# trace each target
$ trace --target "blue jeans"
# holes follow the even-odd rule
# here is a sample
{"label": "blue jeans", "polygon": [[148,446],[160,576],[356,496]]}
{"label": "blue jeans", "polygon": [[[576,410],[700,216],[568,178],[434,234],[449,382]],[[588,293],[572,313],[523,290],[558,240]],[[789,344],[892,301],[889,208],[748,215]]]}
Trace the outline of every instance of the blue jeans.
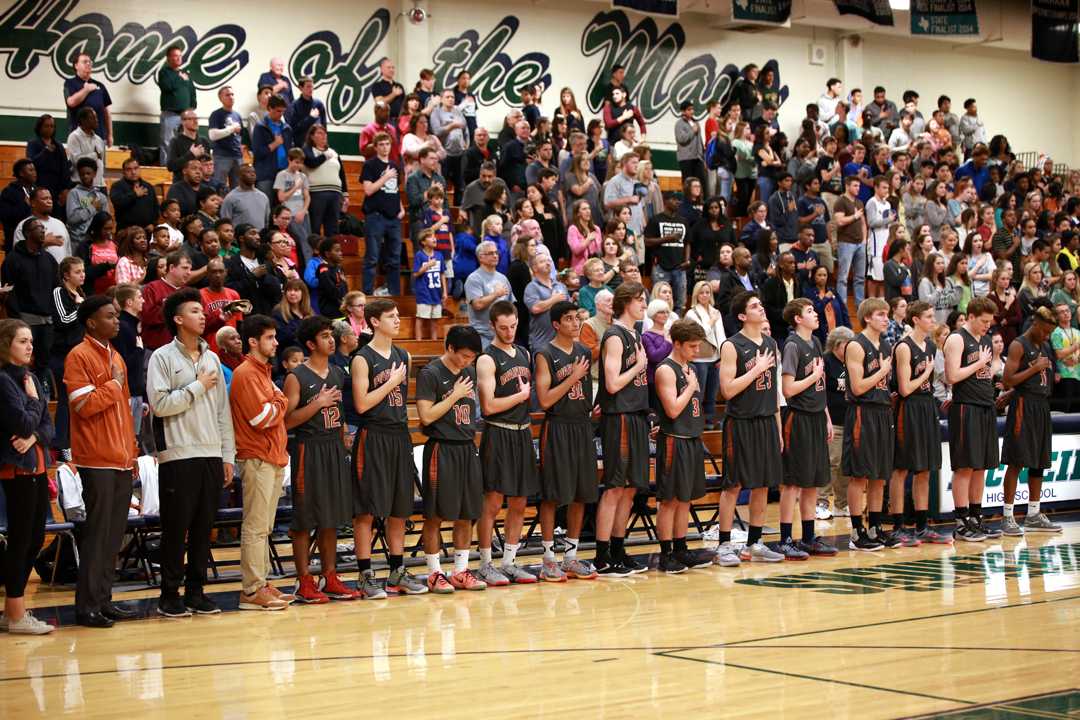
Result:
{"label": "blue jeans", "polygon": [[847,297],[848,275],[850,270],[853,277],[854,295],[856,309],[865,297],[864,291],[866,271],[866,249],[864,244],[840,242],[838,246],[838,268],[836,284],[836,295],[843,303],[847,304]]}
{"label": "blue jeans", "polygon": [[374,281],[377,267],[381,260],[385,268],[386,287],[390,295],[395,296],[400,294],[401,221],[396,218],[388,219],[375,211],[366,216],[365,254],[363,272],[363,291],[370,295],[374,289]]}
{"label": "blue jeans", "polygon": [[718,181],[718,195],[724,198],[727,205],[730,206],[731,202],[734,177],[732,173],[725,168],[718,168],[716,174]]}
{"label": "blue jeans", "polygon": [[652,271],[652,280],[655,287],[656,282],[666,281],[671,285],[675,306],[672,310],[681,315],[686,302],[686,272],[681,268],[677,268],[673,270],[665,270],[658,265],[655,265]]}
{"label": "blue jeans", "polygon": [[757,179],[757,184],[759,195],[758,200],[764,203],[767,203],[775,188],[775,184],[772,178],[759,176]]}
{"label": "blue jeans", "polygon": [[214,162],[214,174],[213,178],[214,182],[231,189],[237,187],[238,183],[239,167],[243,162],[243,158],[221,156],[216,153],[213,158]]}
{"label": "blue jeans", "polygon": [[338,234],[342,194],[335,191],[317,191],[310,194],[311,199],[309,209],[310,227],[312,234],[320,235],[329,238]]}
{"label": "blue jeans", "polygon": [[168,149],[171,142],[178,132],[181,124],[181,119],[180,114],[169,111],[161,111],[160,116],[160,125],[159,148],[160,164],[163,166],[167,164]]}
{"label": "blue jeans", "polygon": [[714,423],[716,419],[716,402],[719,386],[719,374],[716,362],[693,362],[692,366],[697,377],[704,406],[703,410],[706,423]]}

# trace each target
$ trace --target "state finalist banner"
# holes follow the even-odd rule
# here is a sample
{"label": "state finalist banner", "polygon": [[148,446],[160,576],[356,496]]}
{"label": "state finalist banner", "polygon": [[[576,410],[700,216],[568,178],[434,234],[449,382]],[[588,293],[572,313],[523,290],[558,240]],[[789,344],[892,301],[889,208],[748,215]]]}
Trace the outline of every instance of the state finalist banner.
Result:
{"label": "state finalist banner", "polygon": [[788,24],[790,17],[792,4],[791,0],[732,0],[732,16],[733,20],[772,24]]}
{"label": "state finalist banner", "polygon": [[[1080,436],[1070,433],[1055,433],[1052,437],[1051,466],[1044,475],[1040,502],[1080,501]],[[951,486],[952,475],[948,443],[942,443],[942,465],[936,477],[937,516],[948,514],[955,510]],[[1006,467],[1002,465],[986,474],[982,507],[1002,507],[1004,498],[1003,485]],[[1022,506],[1028,502],[1027,469],[1019,477],[1015,503]]]}
{"label": "state finalist banner", "polygon": [[894,26],[894,19],[889,0],[833,0],[840,15],[852,14],[861,17],[875,24],[885,26]]}
{"label": "state finalist banner", "polygon": [[1080,63],[1080,39],[1077,34],[1080,29],[1080,0],[1032,0],[1032,40],[1031,53],[1034,58],[1050,62],[1069,63]]}
{"label": "state finalist banner", "polygon": [[611,0],[612,7],[617,9],[621,8],[635,11],[640,13],[668,17],[678,17],[678,0]]}
{"label": "state finalist banner", "polygon": [[980,34],[975,0],[910,0],[911,35],[961,36]]}

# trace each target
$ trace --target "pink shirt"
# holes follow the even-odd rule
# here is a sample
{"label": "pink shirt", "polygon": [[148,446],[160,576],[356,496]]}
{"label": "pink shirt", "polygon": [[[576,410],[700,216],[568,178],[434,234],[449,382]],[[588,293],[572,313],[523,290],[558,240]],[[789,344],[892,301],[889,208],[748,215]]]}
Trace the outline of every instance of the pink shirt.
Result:
{"label": "pink shirt", "polygon": [[567,234],[567,242],[571,249],[571,267],[578,276],[582,274],[584,265],[589,256],[597,254],[602,250],[602,236],[599,228],[594,226],[587,238],[583,236],[576,225],[571,225]]}

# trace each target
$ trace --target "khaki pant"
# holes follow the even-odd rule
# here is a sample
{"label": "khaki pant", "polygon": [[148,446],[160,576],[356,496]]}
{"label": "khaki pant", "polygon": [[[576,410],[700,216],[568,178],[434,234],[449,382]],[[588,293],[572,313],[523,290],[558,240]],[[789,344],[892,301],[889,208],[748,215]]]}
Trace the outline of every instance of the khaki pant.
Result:
{"label": "khaki pant", "polygon": [[242,589],[245,594],[253,594],[266,584],[271,565],[270,561],[268,537],[272,531],[276,515],[276,510],[281,494],[285,468],[257,459],[239,461],[242,482],[243,512],[240,536],[241,544]]}
{"label": "khaki pant", "polygon": [[820,489],[818,493],[819,500],[828,501],[830,491],[834,496],[834,506],[838,509],[844,509],[848,507],[847,496],[847,490],[849,482],[849,478],[841,474],[840,470],[842,450],[843,426],[834,426],[833,438],[829,443],[829,457],[831,473],[831,485]]}

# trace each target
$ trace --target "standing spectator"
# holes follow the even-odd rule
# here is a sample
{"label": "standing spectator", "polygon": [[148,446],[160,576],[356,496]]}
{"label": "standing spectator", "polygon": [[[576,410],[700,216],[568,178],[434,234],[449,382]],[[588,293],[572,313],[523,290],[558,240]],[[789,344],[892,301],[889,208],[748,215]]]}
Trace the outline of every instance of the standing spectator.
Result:
{"label": "standing spectator", "polygon": [[826,81],[826,91],[820,97],[817,102],[819,113],[819,120],[827,124],[831,124],[836,116],[837,112],[837,104],[841,102],[841,97],[843,90],[843,85],[842,81],[834,77]]}
{"label": "standing spectator", "polygon": [[678,213],[680,199],[672,193],[665,198],[664,212],[652,218],[644,232],[646,247],[655,248],[655,264],[652,269],[653,284],[663,281],[670,283],[674,294],[675,310],[680,311],[686,306],[686,270],[691,267],[687,224]]}
{"label": "standing spectator", "polygon": [[799,232],[800,238],[803,229],[810,228],[812,232],[812,248],[817,257],[817,261],[826,266],[832,272],[834,265],[834,260],[831,246],[828,236],[828,224],[831,219],[831,212],[828,207],[828,203],[821,197],[822,180],[816,176],[805,181],[803,185],[803,193],[797,201],[797,209]]}
{"label": "standing spectator", "polygon": [[247,127],[249,135],[254,129],[267,115],[269,98],[275,94],[270,86],[260,86],[257,92],[257,105],[256,109],[250,112],[247,118]]}
{"label": "standing spectator", "polygon": [[399,140],[399,131],[389,120],[389,107],[384,103],[376,101],[373,111],[374,115],[374,121],[365,126],[361,131],[359,139],[359,151],[364,158],[369,159],[376,155],[375,137],[381,133],[386,134],[391,140],[391,149],[389,157],[392,163],[396,166],[400,165],[401,157],[401,144]]}
{"label": "standing spectator", "polygon": [[639,160],[639,156],[632,152],[623,156],[620,162],[620,172],[611,178],[604,187],[604,209],[617,214],[623,206],[628,206],[631,214],[630,220],[627,224],[627,229],[633,232],[635,237],[641,237],[644,230],[644,214],[641,205],[641,196],[636,193],[636,182]]}
{"label": "standing spectator", "polygon": [[837,201],[834,210],[837,226],[838,254],[837,295],[842,303],[847,303],[848,275],[852,275],[856,308],[864,298],[864,292],[866,268],[866,243],[867,231],[864,219],[864,204],[858,197],[862,181],[858,176],[845,177],[845,194]]}
{"label": "standing spectator", "polygon": [[270,198],[274,198],[273,185],[278,172],[285,169],[288,165],[287,150],[293,146],[293,136],[292,129],[284,119],[286,103],[282,97],[276,95],[269,98],[267,116],[251,130],[252,151],[256,176],[256,187]]}
{"label": "standing spectator", "polygon": [[58,263],[72,254],[73,248],[66,225],[53,214],[54,206],[52,194],[48,188],[40,185],[33,190],[30,199],[31,216],[26,218],[16,226],[13,239],[15,246],[24,239],[24,231],[27,224],[31,219],[36,220],[40,223],[44,231],[43,243],[45,247]]}
{"label": "standing spectator", "polygon": [[463,181],[467,195],[468,187],[474,184],[481,175],[482,166],[489,163],[497,167],[500,149],[496,142],[491,140],[488,130],[483,127],[477,127],[472,135],[472,142],[465,153],[463,169]]}
{"label": "standing spectator", "polygon": [[790,301],[801,296],[798,286],[798,281],[794,256],[789,252],[784,252],[779,255],[776,273],[766,279],[762,286],[761,293],[761,299],[770,323],[772,336],[781,347],[791,330],[783,318],[783,310]]}
{"label": "standing spectator", "polygon": [[465,282],[465,296],[468,303],[467,311],[470,325],[479,333],[485,348],[494,340],[494,333],[489,315],[489,309],[492,303],[502,300],[514,302],[510,290],[510,283],[506,276],[497,270],[499,262],[499,252],[495,243],[485,240],[477,246],[476,254],[479,262],[479,268],[469,275]]}
{"label": "standing spectator", "polygon": [[27,158],[21,158],[14,163],[13,170],[14,182],[10,182],[0,193],[0,217],[5,241],[4,246],[5,252],[10,252],[14,243],[15,229],[17,225],[31,215],[30,199],[33,193],[37,180],[37,171],[32,161]]}
{"label": "standing spectator", "polygon": [[557,167],[553,165],[554,147],[550,137],[545,137],[537,140],[533,146],[535,152],[531,155],[535,158],[526,166],[526,181],[528,185],[534,185],[539,183],[541,175],[545,170],[557,171]]}
{"label": "standing spectator", "polygon": [[530,260],[533,279],[526,287],[524,293],[524,304],[532,315],[529,325],[529,347],[534,354],[546,348],[555,337],[554,327],[550,321],[550,310],[555,303],[569,299],[569,293],[565,285],[559,281],[551,279],[552,261],[547,255],[537,252]]}
{"label": "standing spectator", "polygon": [[687,311],[685,317],[701,326],[705,333],[705,337],[693,362],[693,368],[697,376],[699,385],[702,391],[703,411],[707,429],[714,429],[716,425],[716,402],[719,383],[718,363],[719,359],[719,348],[726,339],[723,320],[719,311],[714,308],[714,297],[709,281],[702,281],[694,284],[691,307]]}
{"label": "standing spectator", "polygon": [[889,179],[879,175],[874,180],[874,196],[869,199],[865,205],[867,232],[867,261],[868,265],[867,294],[872,297],[882,297],[884,278],[883,274],[884,256],[888,243],[891,228],[896,221],[896,212],[889,202]]}
{"label": "standing spectator", "polygon": [[226,259],[227,286],[236,291],[242,299],[246,299],[252,303],[254,313],[268,315],[281,299],[283,285],[279,276],[273,270],[265,255],[265,250],[260,238],[259,231],[251,225],[237,224],[235,233],[240,249],[239,253]]}
{"label": "standing spectator", "polygon": [[72,248],[78,248],[85,238],[91,220],[97,213],[109,210],[108,197],[94,183],[99,170],[97,162],[89,158],[81,158],[76,165],[79,182],[67,195],[67,226]]}
{"label": "standing spectator", "polygon": [[316,124],[309,130],[303,150],[304,154],[304,167],[310,184],[310,229],[313,234],[325,237],[332,237],[338,234],[343,196],[347,193],[348,187],[342,160],[335,150],[328,145],[328,135],[325,127]]}
{"label": "standing spectator", "polygon": [[837,327],[850,327],[850,321],[846,304],[840,301],[828,284],[830,275],[825,267],[819,266],[812,275],[813,283],[805,292],[805,296],[812,301],[820,321],[817,333],[818,338],[827,340],[829,334]]}
{"label": "standing spectator", "polygon": [[59,216],[63,219],[67,191],[72,185],[72,170],[64,145],[55,139],[56,122],[52,115],[44,114],[37,119],[34,126],[35,137],[28,142],[26,149],[26,157],[32,161],[37,172],[36,185],[49,189],[57,205]]}
{"label": "standing spectator", "polygon": [[[597,223],[603,218],[603,208],[600,198],[601,183],[592,172],[589,155],[583,150],[575,152],[569,157],[565,171],[561,174],[562,180],[561,191],[568,208],[572,211],[578,201],[584,201],[590,206],[592,222]],[[572,138],[580,138],[580,144],[584,144],[584,135],[578,132]],[[574,221],[572,215],[568,220],[571,225]]]}
{"label": "standing spectator", "polygon": [[364,293],[373,294],[376,270],[381,260],[385,263],[386,290],[389,295],[397,296],[400,292],[401,220],[404,215],[400,197],[398,171],[391,159],[392,137],[382,132],[371,139],[375,149],[375,156],[365,162],[361,177],[364,191],[364,210],[366,222],[365,253],[362,283]]}
{"label": "standing spectator", "polygon": [[159,142],[160,164],[166,165],[169,151],[173,138],[178,131],[181,124],[180,114],[187,110],[195,110],[197,106],[197,97],[194,85],[188,73],[181,69],[183,49],[179,46],[175,45],[168,48],[166,55],[166,64],[159,70],[156,79],[160,92],[160,129]]}
{"label": "standing spectator", "polygon": [[[201,162],[196,158],[190,158],[183,166],[181,179],[177,180],[172,183],[166,196],[166,200],[174,200],[178,203],[181,216],[185,218],[189,216],[194,216],[198,210],[199,205],[198,200],[203,178]],[[183,136],[178,135],[174,143]]]}
{"label": "standing spectator", "polygon": [[53,289],[53,303],[51,317],[53,336],[49,354],[49,367],[55,382],[57,397],[57,405],[55,415],[56,433],[54,446],[58,449],[65,460],[69,460],[69,442],[68,401],[67,394],[61,391],[64,374],[64,362],[67,355],[83,338],[83,327],[78,321],[78,307],[84,300],[82,289],[85,283],[85,266],[82,259],[68,256],[59,265],[59,284]]}
{"label": "standing spectator", "polygon": [[[30,328],[33,345],[38,349],[33,359],[33,370],[41,378],[47,377],[47,370],[53,337],[52,319],[53,293],[59,282],[58,262],[45,248],[45,225],[35,217],[31,217],[22,225],[24,236],[5,257],[0,269],[0,285],[10,287],[10,291],[0,297],[6,300],[6,308],[9,316],[20,320]],[[49,190],[41,189],[46,195]]]}
{"label": "standing spectator", "polygon": [[242,130],[242,118],[234,109],[234,92],[231,86],[225,85],[218,90],[218,97],[222,106],[212,112],[208,120],[208,134],[213,150],[212,157],[214,168],[213,181],[222,187],[235,188],[239,180],[239,169],[243,161],[241,134]]}
{"label": "standing spectator", "polygon": [[958,299],[952,288],[947,281],[947,264],[943,256],[935,252],[928,257],[918,287],[918,299],[931,305],[934,310],[935,320],[938,324],[944,324],[950,313],[956,308]]}
{"label": "standing spectator", "polygon": [[261,74],[258,80],[257,86],[260,90],[264,87],[270,87],[271,94],[281,96],[287,104],[292,104],[294,100],[293,86],[289,78],[284,74],[285,68],[285,61],[279,57],[272,57],[269,63],[269,71]]}
{"label": "standing spectator", "polygon": [[988,297],[993,301],[996,307],[994,325],[1001,334],[1005,346],[1008,347],[1018,335],[1023,322],[1023,318],[1015,287],[1012,284],[1013,273],[1011,264],[1003,263],[998,265],[992,276]]}
{"label": "standing spectator", "polygon": [[78,114],[79,125],[69,135],[66,148],[68,158],[74,169],[71,178],[72,182],[80,180],[77,170],[78,162],[85,159],[95,161],[95,174],[92,180],[93,187],[105,188],[103,173],[106,149],[105,141],[96,134],[97,126],[97,116],[91,108],[83,108]]}
{"label": "standing spectator", "polygon": [[883,265],[884,295],[887,302],[897,297],[903,297],[908,300],[914,300],[913,286],[914,284],[910,267],[909,242],[905,239],[898,237],[889,244],[889,260]]}
{"label": "standing spectator", "polygon": [[6,499],[7,519],[5,565],[5,584],[4,621],[8,634],[44,635],[53,631],[54,627],[36,618],[25,608],[24,590],[44,539],[44,530],[50,507],[46,452],[54,434],[48,406],[48,396],[41,381],[28,371],[34,350],[33,337],[29,327],[19,319],[0,320],[0,399],[5,410],[0,415],[0,482]]}
{"label": "standing spectator", "polygon": [[528,122],[523,119],[514,124],[514,137],[502,145],[499,169],[499,176],[505,183],[514,199],[523,194],[527,186],[526,169],[528,162],[528,154],[526,148],[530,141],[530,127]]}
{"label": "standing spectator", "polygon": [[[586,200],[577,200],[573,206],[572,222],[567,234],[567,242],[571,252],[570,267],[579,275],[583,273],[585,263],[588,258],[597,254],[601,251],[602,236],[600,229],[592,220],[593,216],[590,203]],[[580,154],[581,159],[585,158],[584,154]]]}
{"label": "standing spectator", "polygon": [[342,268],[342,251],[341,242],[334,238],[324,238],[318,248],[320,256],[325,262],[317,269],[318,286],[317,290],[318,306],[323,314],[327,316],[336,316],[348,292],[348,287],[345,274]]}
{"label": "standing spectator", "polygon": [[959,131],[961,138],[960,143],[965,155],[971,155],[973,149],[976,145],[987,141],[985,128],[982,120],[978,115],[977,103],[973,97],[964,101],[965,114],[959,119]]}
{"label": "standing spectator", "polygon": [[203,336],[213,352],[219,352],[216,340],[216,332],[224,326],[235,328],[243,317],[243,310],[251,310],[251,302],[241,299],[238,293],[233,289],[225,286],[226,272],[223,258],[214,256],[207,261],[205,276],[208,284],[199,290],[206,322]]}
{"label": "standing spectator", "polygon": [[166,257],[166,274],[143,286],[142,335],[145,348],[150,352],[167,344],[171,338],[169,322],[164,313],[165,301],[174,293],[184,287],[191,273],[191,260],[184,251],[174,251]]}
{"label": "standing spectator", "polygon": [[613,321],[613,293],[606,287],[595,295],[595,313],[589,318],[583,322],[579,340],[591,352],[591,367],[590,371],[593,382],[597,382],[599,377],[599,364],[601,340]]}
{"label": "standing spectator", "polygon": [[229,396],[230,410],[234,424],[237,462],[242,480],[243,514],[241,529],[241,568],[243,576],[239,609],[244,610],[285,610],[293,597],[279,591],[267,582],[269,571],[268,535],[274,526],[278,501],[281,495],[285,467],[288,463],[285,422],[288,400],[271,379],[272,363],[277,354],[278,345],[275,322],[264,315],[253,315],[244,321],[242,337],[246,357],[234,373]]}
{"label": "standing spectator", "polygon": [[200,163],[200,171],[202,159],[211,157],[212,147],[209,141],[198,134],[198,116],[195,110],[183,110],[180,115],[181,126],[170,142],[167,158],[167,167],[173,174],[173,182],[179,182],[189,162],[194,159]]}
{"label": "standing spectator", "polygon": [[314,81],[309,77],[304,77],[299,80],[301,96],[289,104],[285,117],[286,121],[293,131],[293,138],[297,146],[306,139],[311,128],[317,125],[328,127],[327,111],[324,103],[319,99],[313,97]]}
{"label": "standing spectator", "polygon": [[157,222],[160,212],[158,200],[153,186],[141,178],[141,170],[137,159],[130,157],[123,162],[122,169],[123,177],[112,184],[109,194],[115,214],[118,231],[133,226],[144,228]]}
{"label": "standing spectator", "polygon": [[132,226],[116,232],[116,238],[118,258],[115,275],[117,285],[128,284],[139,286],[143,283],[147,270],[149,248],[146,231],[140,226]]}
{"label": "standing spectator", "polygon": [[706,176],[704,161],[704,148],[701,136],[701,129],[694,116],[694,104],[688,100],[680,104],[680,117],[676,121],[674,130],[677,147],[677,158],[682,180],[684,184],[692,177],[699,179],[704,186]]}
{"label": "standing spectator", "polygon": [[1080,404],[1080,331],[1073,327],[1074,314],[1068,303],[1059,302],[1054,306],[1057,325],[1050,338],[1051,344],[1056,356],[1054,385],[1061,389],[1054,393],[1061,405],[1056,405],[1065,412],[1076,412]]}
{"label": "standing spectator", "polygon": [[371,85],[369,91],[376,104],[383,103],[388,107],[390,120],[396,122],[400,115],[405,94],[404,86],[395,81],[396,67],[393,61],[385,57],[379,64],[380,79]]}
{"label": "standing spectator", "polygon": [[301,322],[314,315],[307,286],[301,279],[290,279],[284,283],[281,299],[272,312],[272,317],[277,325],[277,334],[279,339],[279,348],[283,350],[290,346],[298,344],[297,336]]}
{"label": "standing spectator", "polygon": [[219,213],[222,218],[231,221],[235,228],[247,224],[260,233],[270,223],[270,207],[269,196],[256,188],[257,174],[253,166],[249,164],[242,164],[238,171],[239,184],[228,193],[222,203]]}
{"label": "standing spectator", "polygon": [[[220,609],[203,591],[210,551],[210,536],[219,498],[226,483],[232,484],[235,451],[233,425],[220,361],[202,339],[205,323],[200,295],[193,287],[170,294],[161,313],[172,341],[156,349],[150,360],[147,379],[147,392],[153,413],[155,437],[163,441],[158,449],[162,536],[161,547],[162,586],[157,611],[168,618],[220,613]],[[185,589],[183,602],[178,594],[182,583]],[[186,573],[184,562],[185,548],[187,552]]]}
{"label": "standing spectator", "polygon": [[408,212],[410,228],[410,234],[414,242],[423,224],[423,217],[426,201],[425,196],[429,188],[437,185],[446,190],[446,181],[438,171],[440,165],[438,152],[429,147],[423,147],[418,154],[418,162],[414,171],[408,175],[406,182],[406,196],[408,203]]}
{"label": "standing spectator", "polygon": [[273,190],[275,194],[275,208],[282,207],[288,208],[291,213],[290,221],[287,226],[288,232],[296,243],[299,263],[303,267],[313,254],[309,239],[311,232],[308,214],[311,200],[309,178],[302,170],[305,158],[304,151],[299,148],[288,148],[286,168],[277,172],[273,182]]}
{"label": "standing spectator", "polygon": [[115,556],[120,551],[126,528],[133,481],[133,470],[138,454],[133,425],[126,367],[123,360],[110,342],[119,334],[120,324],[118,311],[113,300],[103,295],[93,295],[83,302],[78,311],[78,319],[85,329],[85,338],[68,353],[64,365],[64,390],[71,404],[70,431],[72,460],[81,478],[86,515],[79,538],[80,558],[75,602],[77,623],[89,627],[108,628],[117,620],[134,618],[136,611],[112,604],[111,592],[115,573]]}
{"label": "standing spectator", "polygon": [[865,163],[866,147],[861,143],[856,143],[851,146],[851,161],[843,166],[845,189],[848,177],[855,177],[860,181],[857,197],[863,203],[869,200],[873,193],[873,176],[870,166]]}
{"label": "standing spectator", "polygon": [[[496,164],[491,161],[485,161],[480,165],[478,177],[466,186],[460,210],[468,215],[468,223],[474,234],[481,234],[482,225],[487,216],[484,211],[486,203],[486,195],[489,189],[494,185],[501,187],[501,192],[508,192],[505,182],[496,175]],[[476,138],[479,139],[485,131],[481,126],[477,131]],[[458,274],[455,267],[455,275],[463,281],[465,276]]]}
{"label": "standing spectator", "polygon": [[143,306],[142,296],[138,285],[122,284],[115,288],[115,301],[120,310],[118,335],[112,341],[124,364],[126,371],[128,393],[130,400],[129,413],[132,419],[134,435],[137,443],[141,433],[144,406],[145,386],[145,350],[142,343],[139,317]]}
{"label": "standing spectator", "polygon": [[878,85],[874,90],[872,103],[868,104],[865,111],[872,126],[880,129],[886,138],[899,123],[897,107],[894,102],[886,98],[886,89]]}
{"label": "standing spectator", "polygon": [[[993,257],[999,264],[1003,262],[1009,264],[1014,278],[1021,276],[1021,244],[1022,240],[1017,221],[1017,210],[1008,207],[1002,213],[1000,227],[992,237],[991,245]],[[1009,338],[1005,340],[1007,347],[1015,338]]]}
{"label": "standing spectator", "polygon": [[82,108],[87,107],[92,109],[97,117],[97,133],[105,142],[107,146],[113,146],[113,132],[110,108],[112,103],[111,97],[106,86],[102,82],[91,80],[92,60],[88,53],[79,52],[74,63],[75,77],[65,79],[63,90],[68,116],[68,128],[71,133],[78,125],[77,117]]}
{"label": "standing spectator", "polygon": [[443,174],[454,187],[454,204],[460,206],[462,201],[464,186],[464,164],[466,152],[468,148],[468,127],[466,118],[455,104],[455,92],[453,88],[446,88],[441,95],[441,104],[434,108],[430,116],[431,131],[439,138],[447,155],[443,163]]}
{"label": "standing spectator", "polygon": [[[846,410],[847,371],[844,359],[848,343],[854,339],[854,334],[849,327],[841,326],[829,332],[824,345],[825,350],[824,354],[826,402],[830,418],[836,418],[833,422],[833,433],[829,440],[829,457],[831,473],[830,486],[820,490],[818,499],[819,519],[827,519],[829,515],[837,517],[849,517],[847,490],[849,478],[841,472],[843,426]],[[835,504],[834,510],[829,514],[829,494],[831,490]]]}
{"label": "standing spectator", "polygon": [[768,208],[767,217],[769,225],[775,230],[781,247],[793,244],[797,238],[799,223],[799,215],[796,202],[796,197],[792,190],[794,180],[791,174],[785,171],[779,171],[776,177],[776,190],[768,200]]}

